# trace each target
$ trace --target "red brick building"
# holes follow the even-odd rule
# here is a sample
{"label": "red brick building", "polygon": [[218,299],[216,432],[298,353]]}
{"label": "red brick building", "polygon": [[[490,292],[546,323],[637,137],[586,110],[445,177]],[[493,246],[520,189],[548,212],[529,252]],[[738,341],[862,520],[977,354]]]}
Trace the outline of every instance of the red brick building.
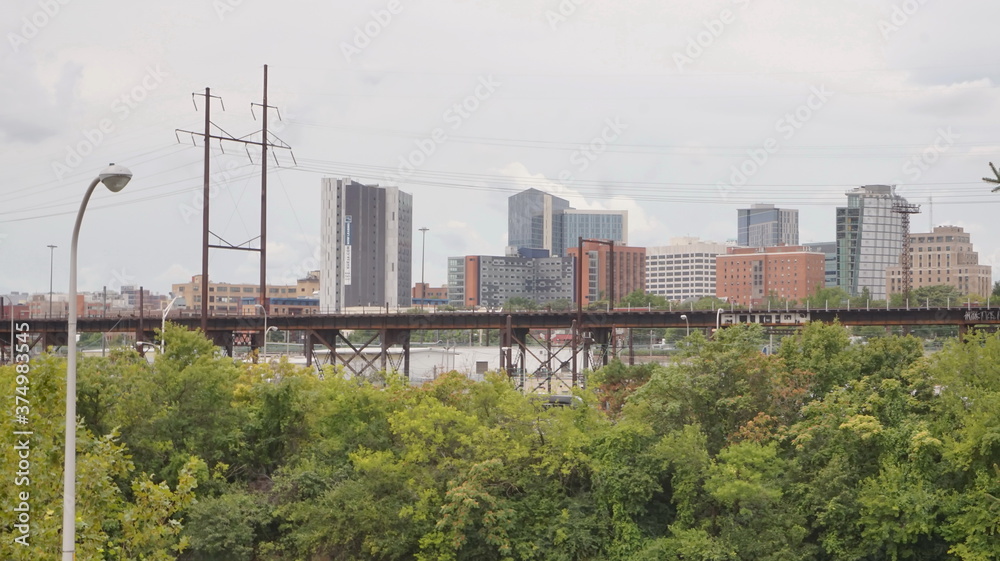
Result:
{"label": "red brick building", "polygon": [[825,272],[825,257],[823,253],[810,251],[803,246],[779,246],[762,248],[730,248],[727,254],[716,256],[716,295],[739,305],[765,305],[769,296],[787,300],[796,300],[806,298],[824,286]]}
{"label": "red brick building", "polygon": [[[612,248],[608,243],[584,242],[583,247],[582,277],[583,287],[582,305],[586,306],[595,301],[610,298],[609,286]],[[614,300],[617,302],[633,291],[638,290],[645,292],[646,284],[646,249],[642,247],[632,247],[615,245],[613,249],[614,261],[614,273],[613,288]],[[579,252],[579,247],[567,248],[566,255],[576,258]]]}
{"label": "red brick building", "polygon": [[447,301],[448,297],[448,286],[432,287],[427,283],[418,283],[411,289],[411,299],[416,300],[420,299],[437,300],[443,300]]}

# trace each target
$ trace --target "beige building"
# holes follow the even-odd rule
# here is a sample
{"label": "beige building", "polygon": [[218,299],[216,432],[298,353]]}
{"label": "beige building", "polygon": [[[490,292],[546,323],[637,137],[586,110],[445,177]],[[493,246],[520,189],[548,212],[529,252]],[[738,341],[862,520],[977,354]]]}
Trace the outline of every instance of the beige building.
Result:
{"label": "beige building", "polygon": [[727,253],[728,245],[702,240],[696,237],[679,237],[670,239],[670,245],[665,246],[647,247],[645,260],[646,272],[645,291],[649,294],[658,295],[672,301],[682,301],[716,295],[716,257]]}
{"label": "beige building", "polygon": [[[986,297],[992,292],[991,266],[979,264],[978,253],[973,250],[969,235],[961,227],[951,226],[937,226],[932,233],[911,233],[909,237],[911,261],[911,285],[912,289],[936,285],[951,285],[964,294]],[[887,294],[903,293],[903,282],[902,267],[898,265],[886,268]]]}
{"label": "beige building", "polygon": [[[208,305],[209,313],[242,315],[246,306],[253,308],[260,302],[259,284],[238,284],[210,282],[208,286]],[[319,289],[319,271],[313,271],[294,285],[267,285],[267,297],[272,304],[272,313],[284,313],[275,306],[275,301],[300,298],[315,299]],[[172,293],[183,298],[188,309],[200,309],[202,301],[201,286],[201,275],[194,275],[189,283],[172,284]],[[299,311],[300,306],[281,306],[288,307],[287,313],[314,313],[318,306],[306,306]]]}

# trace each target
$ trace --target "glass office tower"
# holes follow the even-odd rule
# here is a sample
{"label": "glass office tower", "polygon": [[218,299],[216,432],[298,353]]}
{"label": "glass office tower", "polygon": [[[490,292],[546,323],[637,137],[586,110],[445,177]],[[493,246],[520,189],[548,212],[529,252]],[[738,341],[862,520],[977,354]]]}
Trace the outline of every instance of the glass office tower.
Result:
{"label": "glass office tower", "polygon": [[884,300],[886,296],[886,268],[899,264],[903,241],[902,216],[892,211],[893,204],[906,204],[904,197],[896,195],[894,186],[882,185],[870,185],[848,190],[848,207],[837,207],[836,212],[837,273],[839,285],[853,296],[861,295],[867,288],[873,300]]}

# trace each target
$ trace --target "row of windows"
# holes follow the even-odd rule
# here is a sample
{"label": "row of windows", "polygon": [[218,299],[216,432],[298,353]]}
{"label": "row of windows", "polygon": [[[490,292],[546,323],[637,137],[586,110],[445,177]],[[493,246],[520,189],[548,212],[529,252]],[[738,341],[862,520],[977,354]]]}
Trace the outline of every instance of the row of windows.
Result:
{"label": "row of windows", "polygon": [[970,243],[970,237],[959,236],[956,241],[954,236],[949,235],[947,236],[920,236],[915,238],[918,243],[947,242],[957,241],[961,243]]}

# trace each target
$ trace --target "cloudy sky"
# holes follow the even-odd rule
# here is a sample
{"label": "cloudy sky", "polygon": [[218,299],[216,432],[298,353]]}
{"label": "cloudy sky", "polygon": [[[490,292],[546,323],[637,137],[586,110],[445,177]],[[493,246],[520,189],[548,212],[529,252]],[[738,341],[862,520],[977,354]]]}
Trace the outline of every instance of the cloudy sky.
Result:
{"label": "cloudy sky", "polygon": [[[502,253],[506,240],[506,197],[531,186],[568,198],[578,208],[630,210],[630,245],[666,245],[672,237],[689,235],[717,241],[736,238],[736,209],[756,202],[800,209],[801,241],[833,241],[835,207],[846,202],[845,190],[864,184],[893,184],[924,212],[913,219],[913,232],[948,223],[970,230],[982,262],[1000,266],[1000,241],[994,220],[1000,199],[982,179],[991,160],[1000,162],[999,61],[992,24],[1000,19],[1000,3],[975,0],[836,0],[812,2],[785,0],[370,0],[334,3],[248,0],[179,0],[153,3],[112,0],[9,0],[0,4],[0,162],[5,172],[0,185],[0,291],[47,292],[53,243],[55,291],[66,290],[72,223],[87,185],[110,161],[129,166],[135,179],[118,195],[101,188],[90,202],[80,241],[80,289],[89,291],[135,283],[162,292],[200,272],[202,142],[175,130],[202,130],[205,87],[222,98],[210,106],[216,133],[259,138],[263,66],[269,67],[270,128],[292,151],[276,150],[268,168],[268,281],[289,282],[318,266],[319,188],[323,176],[397,185],[414,195],[414,229],[426,225],[426,278],[435,285],[445,282],[447,256]],[[237,245],[259,236],[260,151],[212,143],[212,232]],[[211,271],[214,281],[257,282],[258,256],[251,252],[212,251]]]}

